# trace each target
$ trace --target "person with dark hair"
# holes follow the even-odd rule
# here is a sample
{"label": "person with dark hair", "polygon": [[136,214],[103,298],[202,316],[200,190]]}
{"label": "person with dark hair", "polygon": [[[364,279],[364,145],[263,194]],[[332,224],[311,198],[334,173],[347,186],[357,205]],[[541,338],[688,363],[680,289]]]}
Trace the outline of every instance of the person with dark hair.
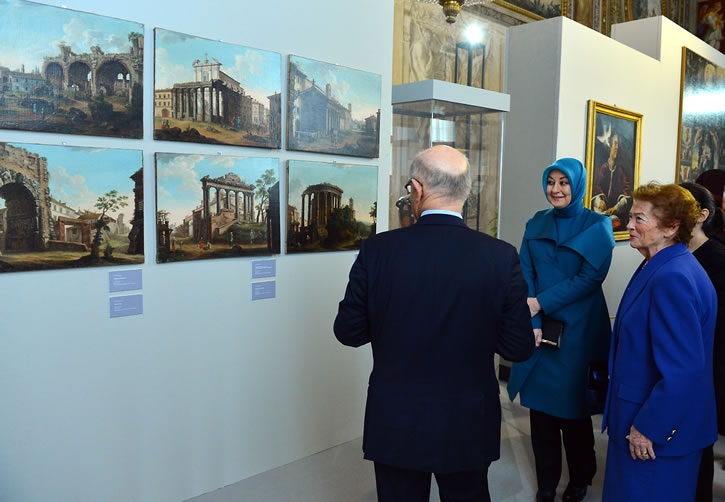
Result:
{"label": "person with dark hair", "polygon": [[723,196],[725,189],[725,171],[717,169],[713,169],[702,172],[696,179],[695,183],[703,186],[710,191],[717,203],[717,207],[723,207]]}
{"label": "person with dark hair", "polygon": [[[586,170],[578,159],[561,158],[545,169],[542,176],[542,187],[546,199],[552,207],[537,212],[527,223],[520,251],[522,268],[529,287],[529,303],[538,349],[528,361],[513,364],[508,386],[511,401],[520,393],[521,404],[530,409],[531,442],[535,461],[539,502],[554,502],[562,470],[562,441],[565,448],[570,480],[563,496],[564,502],[580,502],[583,498],[597,470],[593,426],[586,396],[589,362],[606,360],[611,330],[608,310],[602,288],[610,266],[615,242],[609,218],[585,208],[583,202],[586,186]],[[565,324],[560,347],[541,344],[544,314]]]}
{"label": "person with dark hair", "polygon": [[[713,361],[714,383],[718,421],[718,433],[725,436],[725,213],[716,203],[712,193],[705,187],[695,183],[687,182],[679,184],[691,193],[700,206],[700,213],[688,247],[695,257],[705,270],[714,286],[718,297],[718,307],[713,350]],[[696,502],[711,502],[713,495],[714,461],[713,445],[708,445],[703,451],[698,480]]]}
{"label": "person with dark hair", "polygon": [[701,212],[697,201],[686,189],[675,184],[662,185],[651,183],[638,187],[633,193],[633,203],[628,224],[630,246],[638,250],[644,259],[631,278],[620,302],[613,329],[609,361],[609,386],[602,425],[609,437],[602,502],[640,501],[690,501],[694,499],[702,450],[717,440],[717,421],[713,379],[712,351],[717,311],[717,296],[711,280],[687,247]]}
{"label": "person with dark hair", "polygon": [[374,462],[378,502],[420,502],[429,500],[432,473],[436,478],[442,502],[489,502],[488,473],[489,464],[500,457],[501,410],[494,358],[496,353],[509,360],[519,361],[528,358],[536,348],[527,301],[527,289],[515,247],[467,227],[460,214],[471,189],[470,167],[465,156],[455,148],[439,145],[419,153],[412,163],[408,188],[415,225],[377,234],[363,241],[349,276],[349,281],[334,324],[334,334],[341,343],[355,347],[371,343],[374,365],[369,379],[363,438],[364,457]]}

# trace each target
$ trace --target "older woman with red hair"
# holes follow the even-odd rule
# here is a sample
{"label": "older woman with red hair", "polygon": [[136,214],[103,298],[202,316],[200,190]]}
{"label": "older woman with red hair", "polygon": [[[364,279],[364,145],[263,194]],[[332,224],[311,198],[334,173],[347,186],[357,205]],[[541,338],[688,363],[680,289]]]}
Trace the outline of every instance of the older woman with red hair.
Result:
{"label": "older woman with red hair", "polygon": [[641,253],[644,259],[631,278],[622,298],[616,315],[610,350],[610,382],[603,422],[609,438],[602,502],[646,500],[694,501],[702,449],[717,440],[716,408],[713,381],[713,341],[717,311],[717,296],[711,281],[687,246],[700,213],[699,205],[690,193],[680,186],[651,183],[635,189],[628,226],[630,245]]}

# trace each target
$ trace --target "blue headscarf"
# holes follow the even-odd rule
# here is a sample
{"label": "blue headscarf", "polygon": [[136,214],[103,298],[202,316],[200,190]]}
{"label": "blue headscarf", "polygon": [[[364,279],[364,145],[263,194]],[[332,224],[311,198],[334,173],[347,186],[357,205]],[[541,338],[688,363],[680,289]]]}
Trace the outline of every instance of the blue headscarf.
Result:
{"label": "blue headscarf", "polygon": [[558,216],[567,218],[572,217],[584,210],[583,201],[586,189],[586,170],[579,160],[572,158],[562,158],[557,160],[543,171],[542,182],[545,198],[547,194],[547,183],[550,172],[555,169],[560,171],[566,176],[569,181],[571,189],[571,202],[567,207],[559,209],[553,208],[554,213]]}

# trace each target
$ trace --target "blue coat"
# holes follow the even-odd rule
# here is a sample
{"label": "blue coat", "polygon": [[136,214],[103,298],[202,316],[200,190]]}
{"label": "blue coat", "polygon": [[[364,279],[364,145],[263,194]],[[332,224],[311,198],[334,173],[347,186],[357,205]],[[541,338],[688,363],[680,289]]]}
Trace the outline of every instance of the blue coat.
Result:
{"label": "blue coat", "polygon": [[717,309],[717,298],[713,285],[702,267],[683,244],[675,244],[659,251],[634,274],[623,295],[616,317],[610,351],[610,382],[602,429],[608,429],[609,439],[625,448],[629,444],[625,438],[632,425],[653,442],[656,456],[679,456],[694,452],[714,443],[717,438],[716,413],[713,380],[712,352]]}
{"label": "blue coat", "polygon": [[494,360],[495,352],[511,360],[523,360],[535,350],[526,298],[526,284],[523,278],[516,249],[509,244],[468,228],[459,217],[432,213],[424,216],[414,225],[376,235],[362,242],[359,254],[351,270],[348,285],[334,324],[335,336],[344,345],[357,346],[371,343],[374,362],[368,388],[363,444],[365,458],[388,465],[421,471],[446,473],[484,468],[500,454],[501,409]]}
{"label": "blue coat", "polygon": [[[581,207],[578,212],[569,217],[557,216],[554,209],[539,211],[527,224],[520,252],[522,268],[528,284],[530,297],[537,297],[544,313],[566,323],[561,348],[557,349],[542,344],[528,361],[513,364],[508,386],[509,395],[512,400],[520,392],[522,405],[558,417],[570,419],[582,418],[588,415],[585,397],[589,363],[593,360],[605,360],[611,331],[608,310],[601,286],[609,270],[614,243],[610,218]],[[531,319],[535,328],[541,326],[540,314]]]}

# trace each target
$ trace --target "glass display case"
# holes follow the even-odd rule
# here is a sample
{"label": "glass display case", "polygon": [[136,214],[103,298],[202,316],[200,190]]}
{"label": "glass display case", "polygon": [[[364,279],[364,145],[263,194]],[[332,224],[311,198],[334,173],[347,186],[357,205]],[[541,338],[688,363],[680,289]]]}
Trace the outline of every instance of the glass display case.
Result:
{"label": "glass display case", "polygon": [[473,182],[471,193],[464,207],[463,217],[470,228],[496,236],[498,225],[499,182],[501,167],[502,137],[502,115],[510,109],[510,95],[501,93],[437,80],[427,80],[392,87],[393,117],[393,142],[392,147],[393,161],[390,188],[389,230],[413,223],[404,185],[408,181],[410,164],[417,153],[432,146],[443,144],[456,148],[466,155],[470,163]]}

